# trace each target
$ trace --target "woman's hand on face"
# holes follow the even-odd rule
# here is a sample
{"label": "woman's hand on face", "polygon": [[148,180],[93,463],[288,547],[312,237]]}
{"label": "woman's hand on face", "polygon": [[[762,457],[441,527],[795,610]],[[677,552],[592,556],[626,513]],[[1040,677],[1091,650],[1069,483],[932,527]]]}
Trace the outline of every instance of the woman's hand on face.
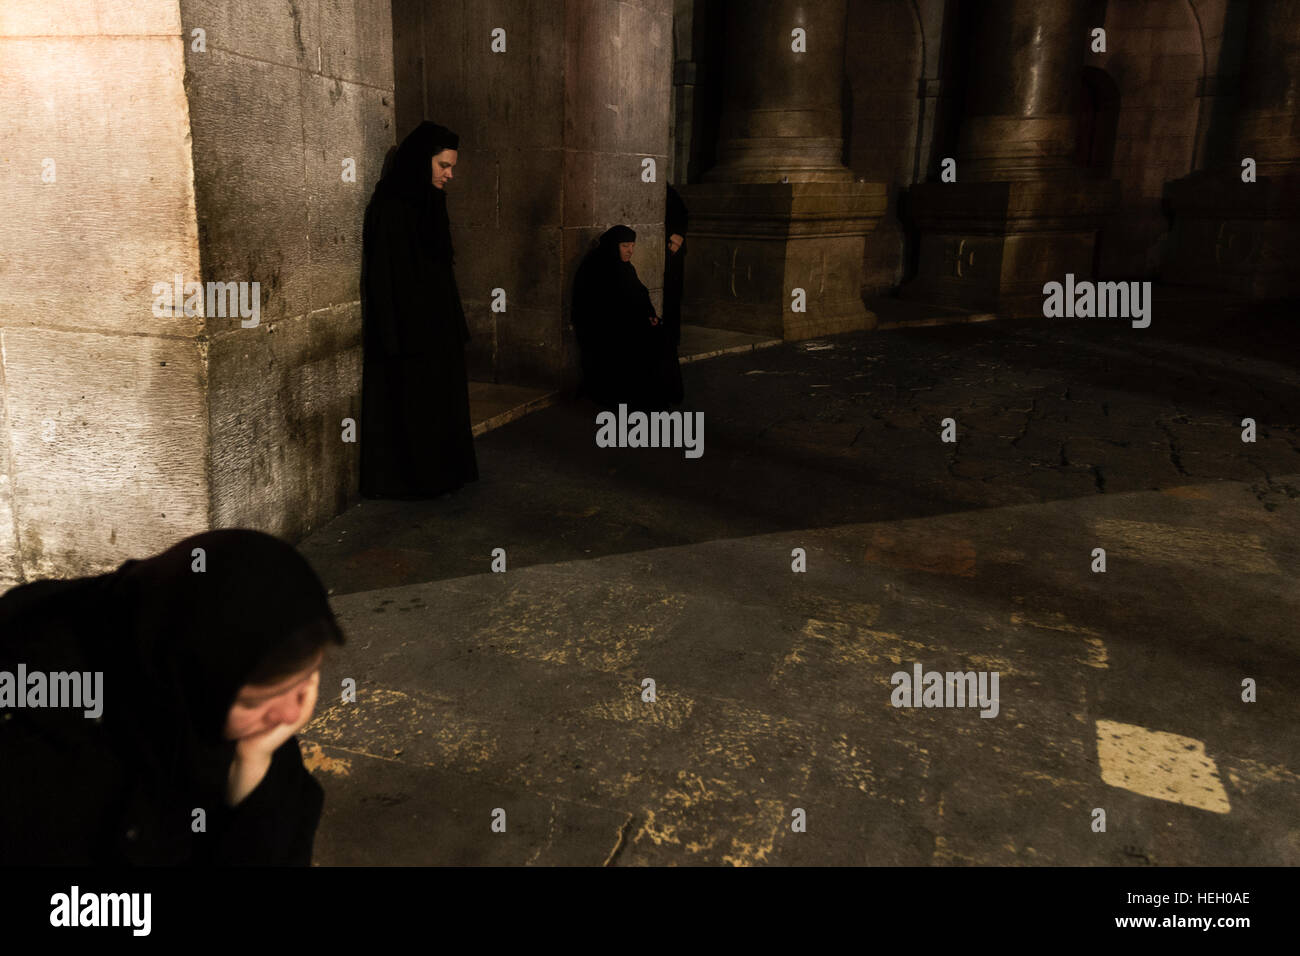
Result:
{"label": "woman's hand on face", "polygon": [[298,692],[298,700],[301,708],[298,720],[291,724],[284,723],[241,739],[237,742],[236,749],[237,758],[255,763],[263,761],[269,762],[272,754],[311,720],[317,699],[320,679],[320,672],[318,668]]}

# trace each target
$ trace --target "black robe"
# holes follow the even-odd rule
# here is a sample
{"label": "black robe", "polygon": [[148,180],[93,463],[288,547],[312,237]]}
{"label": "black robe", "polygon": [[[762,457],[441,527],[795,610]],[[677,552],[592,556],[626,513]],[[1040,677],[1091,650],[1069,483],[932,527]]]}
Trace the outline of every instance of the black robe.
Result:
{"label": "black robe", "polygon": [[686,237],[689,223],[688,211],[679,194],[671,185],[667,185],[665,228],[665,259],[663,305],[663,318],[675,349],[680,345],[681,305],[684,281],[684,259],[687,251],[685,242],[675,254],[669,251],[667,244],[669,235],[677,234]]}
{"label": "black robe", "polygon": [[[113,573],[70,580],[45,580],[19,586],[0,596],[0,670],[16,675],[19,662],[30,672],[101,671],[101,718],[84,717],[84,708],[4,708],[0,713],[0,865],[309,865],[324,792],[303,765],[296,737],[277,748],[265,777],[235,808],[226,806],[225,791],[236,744],[221,737],[235,695],[263,661],[294,646],[291,637],[305,627],[322,626],[342,641],[319,579],[291,546],[259,531],[223,530],[193,536],[151,559],[127,561]],[[190,570],[193,547],[206,550],[207,571]],[[194,809],[206,811],[206,832],[193,832]]]}
{"label": "black robe", "polygon": [[635,239],[634,231],[619,225],[603,233],[597,246],[587,254],[575,278],[571,317],[580,354],[583,382],[580,391],[601,406],[611,408],[626,403],[630,409],[651,410],[664,408],[669,400],[665,375],[666,361],[673,348],[662,320],[656,325],[649,320],[657,315],[648,292],[631,263],[620,261],[618,243]]}
{"label": "black robe", "polygon": [[[687,253],[685,241],[689,223],[687,208],[677,191],[669,183],[667,190],[665,225],[665,263],[663,285],[663,319],[671,350],[664,358],[664,376],[667,402],[678,405],[684,398],[684,389],[678,356],[681,334],[681,307],[684,283],[684,259]],[[668,247],[668,238],[674,234],[682,235],[684,244],[673,254]]]}
{"label": "black robe", "polygon": [[440,150],[435,124],[424,123],[405,139],[367,208],[363,234],[362,302],[364,333],[361,446],[361,492],[368,497],[432,498],[478,478],[470,415],[464,348],[470,337],[453,269],[454,257],[444,192],[430,184],[431,158]]}

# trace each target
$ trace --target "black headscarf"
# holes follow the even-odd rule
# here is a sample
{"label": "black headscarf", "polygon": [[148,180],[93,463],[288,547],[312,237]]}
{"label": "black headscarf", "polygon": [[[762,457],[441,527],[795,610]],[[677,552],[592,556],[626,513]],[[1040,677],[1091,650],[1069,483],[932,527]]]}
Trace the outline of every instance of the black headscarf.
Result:
{"label": "black headscarf", "polygon": [[431,121],[424,121],[409,133],[391,156],[375,192],[375,199],[398,202],[412,206],[418,211],[419,237],[422,244],[433,248],[437,257],[454,258],[445,192],[432,185],[432,158],[445,149],[459,149],[459,136],[449,129]]}
{"label": "black headscarf", "polygon": [[625,225],[616,225],[604,232],[585,256],[576,274],[571,319],[581,344],[594,336],[606,337],[613,317],[621,323],[623,316],[629,309],[640,310],[640,292],[644,290],[631,263],[621,261],[619,243],[636,241],[636,232]]}
{"label": "black headscarf", "polygon": [[636,242],[636,232],[628,226],[619,224],[610,228],[598,239],[600,247],[612,247],[616,255],[618,251],[617,246],[622,242]]}
{"label": "black headscarf", "polygon": [[[297,652],[309,632],[341,644],[343,640],[318,577],[291,545],[259,531],[226,529],[197,534],[146,560],[129,560],[110,574],[64,581],[43,581],[15,588],[0,599],[0,669],[22,660],[34,671],[60,666],[103,671],[103,725],[139,791],[133,801],[152,804],[143,811],[168,820],[195,807],[221,808],[236,742],[222,739],[227,715],[240,690],[253,674],[288,676],[305,663]],[[67,734],[54,729],[53,738],[75,739],[80,712],[63,712]],[[169,840],[181,841],[190,829],[183,819],[163,827]],[[203,549],[206,571],[194,571],[194,549]],[[48,724],[57,716],[47,709],[40,719]]]}
{"label": "black headscarf", "polygon": [[[224,528],[195,535],[146,560],[129,561],[119,569],[109,597],[121,615],[120,651],[131,658],[148,684],[171,693],[170,715],[200,747],[220,744],[226,716],[238,692],[264,659],[282,653],[300,630],[322,623],[342,641],[324,589],[312,568],[293,546],[263,532]],[[194,549],[204,549],[206,571],[192,571]],[[281,677],[293,672],[295,661],[285,659]]]}
{"label": "black headscarf", "polygon": [[619,243],[636,241],[637,232],[625,225],[616,225],[608,230],[600,237],[595,256],[601,269],[607,273],[609,285],[607,294],[614,298],[620,310],[634,315],[633,329],[638,333],[644,333],[643,320],[653,313],[653,307],[648,296],[648,291],[641,281],[633,264],[621,260]]}

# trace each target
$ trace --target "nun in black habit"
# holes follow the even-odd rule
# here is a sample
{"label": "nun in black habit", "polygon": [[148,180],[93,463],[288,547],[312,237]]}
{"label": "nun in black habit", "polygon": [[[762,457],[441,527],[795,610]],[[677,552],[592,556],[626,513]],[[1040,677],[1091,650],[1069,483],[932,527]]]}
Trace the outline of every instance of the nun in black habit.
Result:
{"label": "nun in black habit", "polygon": [[[343,640],[317,576],[292,546],[262,532],[231,529],[197,534],[148,559],[127,561],[112,573],[79,579],[38,581],[12,589],[0,598],[0,749],[5,781],[0,788],[0,865],[309,865],[324,792],[304,766],[294,733],[311,718],[325,645]],[[92,687],[84,680],[80,706],[53,708],[55,700],[34,697],[33,671],[46,675],[44,693],[53,691],[52,672],[102,675],[93,709],[87,710]],[[205,550],[206,571],[194,571],[194,548]],[[197,810],[202,810],[206,830],[196,833]]]}
{"label": "nun in black habit", "polygon": [[668,355],[675,352],[670,338],[631,262],[636,232],[625,225],[617,225],[606,231],[584,259],[575,278],[571,318],[580,355],[583,382],[580,390],[599,405],[612,408],[624,403],[632,410],[663,410],[671,400],[664,367]]}
{"label": "nun in black habit", "polygon": [[453,269],[454,256],[444,186],[452,179],[459,141],[455,133],[427,120],[410,133],[396,150],[367,208],[363,233],[362,299],[364,342],[361,444],[361,492],[368,497],[425,498],[452,491],[478,478],[470,415],[464,349],[469,333]]}

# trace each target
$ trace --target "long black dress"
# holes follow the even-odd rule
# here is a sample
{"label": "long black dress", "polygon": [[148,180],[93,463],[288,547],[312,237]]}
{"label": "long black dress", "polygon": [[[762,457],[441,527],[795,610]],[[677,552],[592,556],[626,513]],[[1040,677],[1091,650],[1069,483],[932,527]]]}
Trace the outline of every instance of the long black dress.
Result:
{"label": "long black dress", "polygon": [[[112,573],[87,578],[39,581],[17,587],[0,597],[0,671],[16,674],[20,662],[31,672],[102,671],[101,717],[89,720],[83,708],[6,708],[0,712],[0,865],[309,865],[324,792],[304,766],[296,737],[279,747],[262,782],[233,809],[225,804],[225,787],[236,744],[222,739],[226,718],[240,688],[262,663],[293,647],[294,635],[311,626],[322,626],[334,640],[342,640],[319,579],[291,546],[259,531],[223,530],[196,535],[149,559],[128,561]],[[206,550],[207,571],[191,571],[194,547]],[[194,809],[206,811],[206,832],[193,832]]]}
{"label": "long black dress", "polygon": [[[684,243],[675,254],[669,251],[666,244],[665,255],[663,318],[674,348],[680,345],[680,313],[684,282],[684,258],[687,251]],[[688,210],[676,189],[669,183],[666,194],[665,239],[675,233],[686,239],[689,223]]]}
{"label": "long black dress", "polygon": [[362,294],[364,347],[361,444],[361,492],[368,497],[432,498],[478,478],[470,415],[464,348],[470,337],[453,270],[454,256],[444,192],[431,184],[431,159],[441,149],[456,147],[455,134],[426,121],[403,141],[367,208],[363,236]]}
{"label": "long black dress", "polygon": [[596,247],[587,254],[575,278],[571,317],[580,354],[583,382],[580,390],[599,405],[610,408],[626,403],[631,410],[653,410],[666,406],[663,357],[672,346],[662,321],[655,325],[649,319],[657,315],[648,292],[631,263],[620,261],[619,242],[635,241],[635,231],[620,224],[603,233]]}
{"label": "long black dress", "polygon": [[681,304],[683,295],[686,248],[685,241],[675,254],[668,247],[668,238],[675,233],[686,238],[689,223],[688,210],[678,193],[670,183],[667,187],[665,226],[665,263],[663,287],[663,319],[669,347],[663,358],[664,368],[663,373],[667,402],[677,404],[683,400],[684,390],[678,355],[681,335]]}

